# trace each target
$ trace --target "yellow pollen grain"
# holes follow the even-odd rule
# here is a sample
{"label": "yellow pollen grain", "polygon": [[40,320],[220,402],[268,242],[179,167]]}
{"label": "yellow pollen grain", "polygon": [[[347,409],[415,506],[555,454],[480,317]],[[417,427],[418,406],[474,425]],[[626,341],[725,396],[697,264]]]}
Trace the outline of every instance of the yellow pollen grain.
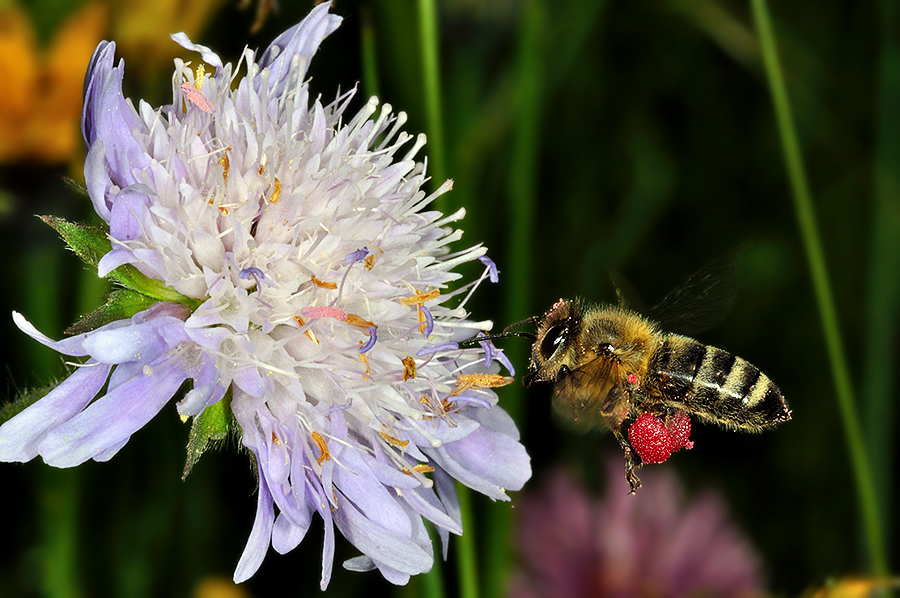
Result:
{"label": "yellow pollen grain", "polygon": [[219,207],[218,205],[218,210],[224,215],[228,215],[229,213],[228,207],[221,205]]}
{"label": "yellow pollen grain", "polygon": [[379,431],[379,434],[390,444],[402,448],[408,445],[409,441],[402,441],[393,437],[382,431]]}
{"label": "yellow pollen grain", "polygon": [[332,282],[324,282],[320,280],[313,275],[311,275],[311,282],[316,286],[320,288],[331,289],[337,289],[337,284]]}
{"label": "yellow pollen grain", "polygon": [[404,367],[403,378],[404,382],[411,378],[416,378],[416,364],[414,358],[407,356],[401,360]]}
{"label": "yellow pollen grain", "polygon": [[[311,329],[306,329],[305,333],[308,338],[317,344],[320,344],[317,338]],[[301,328],[306,325],[305,321],[302,317],[298,315],[294,315],[293,318],[298,324]]]}
{"label": "yellow pollen grain", "polygon": [[325,440],[318,432],[314,431],[310,434],[312,439],[319,449],[321,453],[320,457],[316,459],[319,464],[323,463],[323,462],[331,459],[330,454]]}
{"label": "yellow pollen grain", "polygon": [[437,298],[440,294],[440,289],[434,289],[426,293],[421,293],[418,289],[415,296],[403,298],[399,300],[401,305],[408,306],[420,306],[430,300]]}
{"label": "yellow pollen grain", "polygon": [[[430,473],[436,470],[431,465],[420,464],[413,467],[412,469],[419,473]],[[406,467],[401,468],[401,472],[408,475],[413,475],[410,469]]]}
{"label": "yellow pollen grain", "polygon": [[360,316],[351,313],[347,313],[347,324],[367,330],[372,327],[377,328],[379,327],[371,321],[366,320]]}
{"label": "yellow pollen grain", "polygon": [[281,193],[282,189],[282,184],[276,176],[274,179],[274,189],[272,194],[269,199],[269,203],[275,204],[280,198]]}
{"label": "yellow pollen grain", "polygon": [[273,444],[278,445],[282,444],[281,443],[280,439],[279,439],[274,430],[272,432],[272,440]]}

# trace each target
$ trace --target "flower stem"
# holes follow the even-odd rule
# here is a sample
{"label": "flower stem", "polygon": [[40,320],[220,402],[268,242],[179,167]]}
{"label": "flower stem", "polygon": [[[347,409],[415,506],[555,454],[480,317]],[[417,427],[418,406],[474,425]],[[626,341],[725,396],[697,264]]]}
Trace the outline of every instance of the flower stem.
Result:
{"label": "flower stem", "polygon": [[874,481],[862,438],[849,371],[841,337],[836,309],[826,267],[824,254],[816,223],[813,204],[807,181],[786,88],[781,74],[772,26],[765,0],[751,0],[753,14],[771,93],[800,231],[806,253],[827,347],[835,389],[855,478],[866,542],[873,573],[879,577],[888,573],[881,523],[877,505]]}

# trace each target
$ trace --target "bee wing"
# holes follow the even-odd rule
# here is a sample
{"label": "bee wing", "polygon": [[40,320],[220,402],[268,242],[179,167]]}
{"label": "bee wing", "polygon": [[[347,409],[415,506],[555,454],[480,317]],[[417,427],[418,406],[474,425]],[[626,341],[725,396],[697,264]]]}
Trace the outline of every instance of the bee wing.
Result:
{"label": "bee wing", "polygon": [[620,409],[622,395],[617,373],[613,371],[613,364],[607,359],[599,357],[578,368],[559,376],[554,384],[552,402],[554,415],[562,422],[575,430],[584,432],[594,429],[604,429],[616,425],[616,415]]}
{"label": "bee wing", "polygon": [[648,317],[658,322],[666,328],[681,334],[690,335],[708,329],[721,322],[728,314],[732,306],[739,278],[739,258],[744,248],[740,248],[706,264],[703,268],[694,273],[683,283],[677,287],[646,313]]}

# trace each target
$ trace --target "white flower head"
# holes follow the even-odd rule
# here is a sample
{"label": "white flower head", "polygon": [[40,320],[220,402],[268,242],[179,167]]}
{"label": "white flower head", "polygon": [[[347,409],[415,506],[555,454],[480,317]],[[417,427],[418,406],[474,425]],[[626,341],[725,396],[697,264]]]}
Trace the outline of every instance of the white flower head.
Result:
{"label": "white flower head", "polygon": [[[206,66],[175,62],[173,104],[156,109],[141,100],[136,108],[122,93],[123,62],[114,65],[114,43],[100,43],[86,78],[83,129],[89,150],[84,173],[95,210],[109,226],[113,247],[98,263],[101,276],[126,263],[200,305],[195,308],[162,301],[132,317],[56,343],[15,314],[20,329],[64,354],[88,357],[86,363],[49,395],[0,427],[0,459],[23,461],[41,455],[48,464],[64,467],[111,457],[170,400],[186,379],[194,386],[176,405],[182,418],[195,417],[225,398],[241,430],[243,443],[255,456],[259,473],[258,511],[249,542],[234,575],[241,582],[255,573],[270,545],[283,554],[299,544],[318,512],[325,526],[322,587],[330,581],[335,526],[364,554],[344,564],[354,570],[377,568],[395,584],[431,568],[434,556],[422,517],[437,525],[446,546],[447,534],[462,531],[453,479],[501,501],[530,477],[530,464],[513,422],[499,407],[492,388],[509,382],[493,359],[513,368],[487,341],[471,347],[459,345],[491,323],[470,321],[464,304],[480,280],[496,280],[496,268],[479,245],[453,253],[448,246],[462,236],[449,226],[463,217],[463,209],[447,217],[427,206],[451,186],[449,181],[429,196],[421,189],[426,180],[425,164],[415,160],[426,139],[402,132],[406,116],[371,98],[355,116],[344,118],[355,89],[326,104],[310,98],[306,70],[321,41],[341,23],[325,3],[273,42],[261,57],[246,49],[236,69],[180,33],[172,39],[199,54]],[[451,289],[456,266],[479,258],[487,266],[480,279]]]}

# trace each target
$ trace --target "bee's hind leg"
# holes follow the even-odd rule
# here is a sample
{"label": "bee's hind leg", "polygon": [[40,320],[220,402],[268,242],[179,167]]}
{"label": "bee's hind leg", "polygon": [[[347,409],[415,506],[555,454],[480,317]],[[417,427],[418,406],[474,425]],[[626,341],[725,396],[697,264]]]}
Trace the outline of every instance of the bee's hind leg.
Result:
{"label": "bee's hind leg", "polygon": [[635,456],[634,452],[624,435],[617,429],[613,429],[613,432],[625,454],[625,476],[630,488],[629,494],[635,494],[636,490],[640,488],[642,484],[635,471],[641,467],[641,463],[639,458]]}

